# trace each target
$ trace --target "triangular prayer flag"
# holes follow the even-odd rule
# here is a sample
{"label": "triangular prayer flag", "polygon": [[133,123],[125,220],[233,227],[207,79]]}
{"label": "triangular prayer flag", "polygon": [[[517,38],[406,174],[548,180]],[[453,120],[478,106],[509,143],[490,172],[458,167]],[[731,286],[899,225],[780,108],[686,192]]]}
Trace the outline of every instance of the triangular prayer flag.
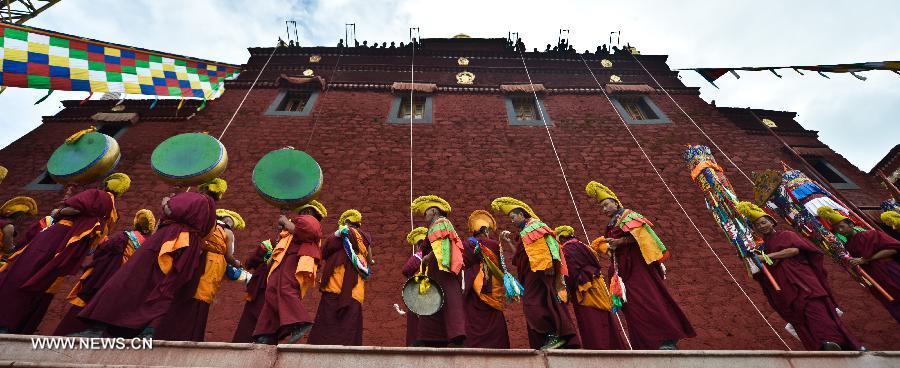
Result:
{"label": "triangular prayer flag", "polygon": [[715,68],[697,68],[699,69],[692,69],[699,74],[711,84],[715,87],[720,88],[713,82],[717,79],[729,71],[731,69]]}
{"label": "triangular prayer flag", "polygon": [[0,86],[0,94],[2,94],[7,88],[6,86]]}
{"label": "triangular prayer flag", "polygon": [[47,94],[35,102],[34,105],[36,105],[44,101],[52,94],[54,90],[50,89]]}

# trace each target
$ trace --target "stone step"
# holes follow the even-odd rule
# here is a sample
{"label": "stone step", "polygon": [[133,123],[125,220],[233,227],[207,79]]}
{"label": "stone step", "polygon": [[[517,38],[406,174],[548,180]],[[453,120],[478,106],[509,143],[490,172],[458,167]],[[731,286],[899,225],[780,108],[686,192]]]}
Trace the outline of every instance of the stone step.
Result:
{"label": "stone step", "polygon": [[[522,368],[575,368],[613,366],[620,368],[685,367],[697,368],[716,367],[805,368],[837,368],[900,367],[900,352],[824,352],[721,350],[627,351],[556,350],[545,352],[527,349],[450,349],[364,346],[360,347],[295,345],[270,346],[250,344],[178,342],[154,340],[151,349],[107,350],[75,349],[60,350],[34,349],[31,340],[42,336],[0,335],[0,367],[279,367],[328,368],[349,367],[360,368],[383,367],[406,368],[450,368],[473,367]],[[130,347],[130,340],[125,340],[125,345]]]}

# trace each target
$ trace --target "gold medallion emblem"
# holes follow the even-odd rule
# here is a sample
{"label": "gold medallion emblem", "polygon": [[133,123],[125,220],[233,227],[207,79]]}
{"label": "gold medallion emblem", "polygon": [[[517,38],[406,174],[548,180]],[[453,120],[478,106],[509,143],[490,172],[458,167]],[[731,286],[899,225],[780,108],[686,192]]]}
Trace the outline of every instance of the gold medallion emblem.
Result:
{"label": "gold medallion emblem", "polygon": [[457,61],[458,65],[463,66],[468,66],[469,64],[469,59],[464,57],[460,57]]}
{"label": "gold medallion emblem", "polygon": [[309,77],[314,75],[314,71],[311,69],[307,69],[302,72],[303,76],[305,76]]}
{"label": "gold medallion emblem", "polygon": [[622,81],[620,77],[617,75],[614,74],[610,76],[609,81],[609,82],[614,83],[618,83]]}
{"label": "gold medallion emblem", "polygon": [[610,60],[606,59],[602,59],[600,62],[601,66],[605,68],[610,68],[614,65],[613,64]]}
{"label": "gold medallion emblem", "polygon": [[456,75],[457,83],[463,85],[469,85],[473,84],[475,79],[475,75],[474,74],[467,71],[462,71],[464,72],[461,72]]}
{"label": "gold medallion emblem", "polygon": [[309,62],[312,63],[318,63],[321,61],[322,57],[319,55],[311,55],[309,58]]}

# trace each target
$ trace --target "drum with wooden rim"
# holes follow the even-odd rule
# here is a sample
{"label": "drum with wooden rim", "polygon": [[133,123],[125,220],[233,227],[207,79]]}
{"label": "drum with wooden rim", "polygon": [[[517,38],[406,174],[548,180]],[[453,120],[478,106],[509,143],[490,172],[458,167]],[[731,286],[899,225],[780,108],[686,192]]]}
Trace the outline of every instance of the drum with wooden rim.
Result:
{"label": "drum with wooden rim", "polygon": [[323,176],[321,168],[314,158],[304,152],[289,147],[269,152],[258,161],[252,173],[252,182],[263,199],[275,206],[284,209],[291,209],[309,202],[317,197],[322,187],[323,181]]}
{"label": "drum with wooden rim", "polygon": [[173,184],[182,185],[198,185],[218,177],[226,168],[228,161],[227,151],[222,143],[212,136],[201,133],[184,133],[169,138],[158,145],[151,155],[151,165],[154,171],[165,180]]}
{"label": "drum with wooden rim", "polygon": [[439,285],[423,273],[421,273],[408,279],[402,290],[402,297],[405,304],[410,311],[415,314],[421,316],[427,316],[435,314],[442,308],[444,301],[444,295],[443,291]]}
{"label": "drum with wooden rim", "polygon": [[94,181],[104,176],[114,169],[120,160],[120,150],[117,141],[110,136],[94,131],[85,134],[71,143],[65,143],[56,149],[47,162],[47,171],[53,180],[61,184],[74,184],[83,185]]}

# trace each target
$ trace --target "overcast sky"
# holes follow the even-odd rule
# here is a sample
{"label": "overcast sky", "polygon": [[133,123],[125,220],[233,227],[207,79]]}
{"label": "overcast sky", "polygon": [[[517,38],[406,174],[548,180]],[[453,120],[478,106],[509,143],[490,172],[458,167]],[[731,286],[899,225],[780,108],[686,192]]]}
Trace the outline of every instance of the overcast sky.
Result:
{"label": "overcast sky", "polygon": [[[579,52],[607,41],[610,31],[622,31],[622,38],[646,54],[667,54],[672,68],[735,66],[795,65],[900,60],[900,5],[895,1],[657,1],[467,1],[285,1],[232,1],[210,0],[175,1],[65,0],[25,24],[90,38],[207,59],[240,64],[248,60],[247,46],[273,46],[277,37],[285,35],[285,20],[298,20],[301,45],[333,45],[344,36],[344,23],[356,23],[359,40],[406,42],[410,26],[420,26],[422,37],[449,37],[460,32],[476,37],[506,37],[508,31],[519,32],[529,49],[556,42],[559,28],[571,29],[570,41]],[[900,76],[889,72],[866,72],[867,81],[860,81],[848,74],[834,75],[828,80],[812,73],[802,76],[784,69],[782,80],[767,72],[742,73],[739,81],[727,74],[718,81],[718,90],[690,71],[681,73],[688,86],[701,86],[702,97],[721,106],[753,107],[798,112],[798,120],[807,128],[820,131],[820,139],[866,172],[900,140]],[[87,94],[57,92],[37,107],[32,104],[47,92],[12,88],[0,95],[0,148],[38,126],[42,116],[59,112],[61,99],[83,99]]]}

